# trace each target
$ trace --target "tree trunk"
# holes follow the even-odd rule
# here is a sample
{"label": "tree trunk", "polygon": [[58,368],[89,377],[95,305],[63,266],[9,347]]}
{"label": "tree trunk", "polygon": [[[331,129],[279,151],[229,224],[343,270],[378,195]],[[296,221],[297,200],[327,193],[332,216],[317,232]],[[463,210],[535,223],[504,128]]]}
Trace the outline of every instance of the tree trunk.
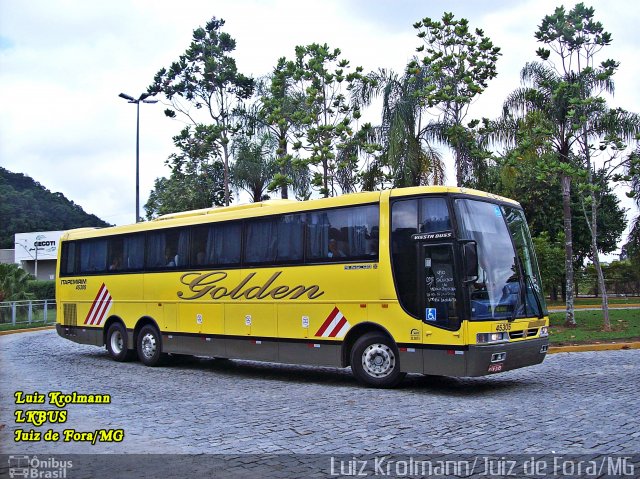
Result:
{"label": "tree trunk", "polygon": [[281,133],[278,140],[279,142],[280,166],[280,174],[287,179],[281,185],[281,199],[288,199],[288,182],[289,180],[286,162],[284,160],[287,156],[288,145],[286,135],[287,134]]}
{"label": "tree trunk", "polygon": [[227,143],[223,138],[222,147],[223,145],[224,163],[224,196],[225,206],[229,206],[230,202],[229,179],[229,158],[228,147]]}
{"label": "tree trunk", "polygon": [[575,327],[576,323],[574,313],[574,279],[573,256],[571,213],[570,195],[571,185],[571,177],[567,175],[563,175],[561,179],[562,187],[563,217],[564,222],[565,244],[565,259],[566,281],[566,314],[565,325],[571,327]]}
{"label": "tree trunk", "polygon": [[328,181],[328,159],[324,158],[322,159],[323,171],[323,179],[324,197],[327,198],[331,195],[329,194]]}
{"label": "tree trunk", "polygon": [[591,201],[591,219],[590,224],[591,240],[591,244],[593,260],[597,275],[597,285],[602,297],[603,327],[604,331],[611,331],[611,326],[609,314],[608,299],[603,271],[599,260],[599,256],[597,244],[597,206],[595,192],[592,187],[590,191]]}
{"label": "tree trunk", "polygon": [[455,164],[456,170],[456,178],[457,186],[460,187],[464,186],[464,177],[463,166],[461,163],[460,157],[459,153],[457,149],[454,149]]}

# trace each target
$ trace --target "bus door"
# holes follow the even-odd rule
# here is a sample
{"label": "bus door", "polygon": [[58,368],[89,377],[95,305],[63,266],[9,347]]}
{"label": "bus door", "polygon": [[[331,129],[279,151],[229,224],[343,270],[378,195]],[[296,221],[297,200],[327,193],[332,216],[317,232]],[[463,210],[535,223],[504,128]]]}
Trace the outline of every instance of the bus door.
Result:
{"label": "bus door", "polygon": [[449,243],[426,244],[422,243],[419,247],[418,288],[421,306],[421,314],[426,328],[430,325],[439,328],[458,331],[460,324],[460,293],[457,288],[455,260],[453,244]]}

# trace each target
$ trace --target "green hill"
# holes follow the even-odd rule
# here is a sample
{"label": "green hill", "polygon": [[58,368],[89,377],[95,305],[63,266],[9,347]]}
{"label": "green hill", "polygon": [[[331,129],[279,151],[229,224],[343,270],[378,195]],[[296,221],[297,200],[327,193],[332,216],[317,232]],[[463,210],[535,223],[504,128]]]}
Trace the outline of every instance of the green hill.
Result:
{"label": "green hill", "polygon": [[0,166],[0,248],[14,248],[14,234],[24,232],[62,230],[83,227],[101,227],[110,225],[98,217],[84,212],[82,208],[66,198],[62,193],[53,193],[31,178],[19,173],[13,173]]}

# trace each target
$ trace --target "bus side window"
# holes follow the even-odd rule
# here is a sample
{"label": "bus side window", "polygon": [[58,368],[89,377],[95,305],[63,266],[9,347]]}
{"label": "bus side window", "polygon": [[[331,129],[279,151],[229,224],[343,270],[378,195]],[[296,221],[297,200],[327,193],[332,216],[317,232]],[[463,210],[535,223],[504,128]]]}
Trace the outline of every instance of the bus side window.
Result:
{"label": "bus side window", "polygon": [[420,225],[420,233],[431,233],[451,230],[452,228],[446,200],[443,198],[436,197],[438,198],[426,198],[421,200],[420,209],[420,217],[419,221]]}
{"label": "bus side window", "polygon": [[307,259],[312,261],[316,260],[345,261],[361,259],[373,259],[378,255],[377,238],[377,233],[379,226],[379,207],[374,205],[365,205],[353,207],[333,209],[308,213],[307,223]]}
{"label": "bus side window", "polygon": [[123,245],[123,257],[124,263],[123,268],[127,270],[141,270],[144,266],[144,253],[145,239],[144,234],[135,234],[124,238]]}
{"label": "bus side window", "polygon": [[64,275],[71,275],[76,273],[76,242],[64,242],[62,248],[62,253],[61,257],[62,261],[61,266],[61,273]]}
{"label": "bus side window", "polygon": [[95,240],[88,240],[80,242],[80,273],[94,273],[105,272],[107,269],[107,239],[97,239]]}
{"label": "bus side window", "polygon": [[146,267],[152,269],[161,269],[182,267],[186,266],[186,259],[188,258],[189,244],[189,230],[185,228],[180,228],[158,232],[153,232],[148,235],[146,249]]}
{"label": "bus side window", "polygon": [[229,223],[215,223],[203,226],[193,228],[191,232],[190,265],[198,267],[213,267],[238,266],[240,263],[241,241],[241,223],[237,222]]}
{"label": "bus side window", "polygon": [[277,224],[275,219],[269,218],[249,221],[245,224],[244,238],[245,242],[244,262],[250,264],[274,264],[277,256]]}

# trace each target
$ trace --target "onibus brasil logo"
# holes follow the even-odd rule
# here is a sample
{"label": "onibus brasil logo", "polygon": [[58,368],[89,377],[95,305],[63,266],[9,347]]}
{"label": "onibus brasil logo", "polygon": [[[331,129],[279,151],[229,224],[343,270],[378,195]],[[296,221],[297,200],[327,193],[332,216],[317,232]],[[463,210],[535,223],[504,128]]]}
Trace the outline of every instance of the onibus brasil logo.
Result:
{"label": "onibus brasil logo", "polygon": [[67,478],[67,470],[73,467],[72,460],[59,460],[53,457],[39,458],[36,456],[31,457],[27,455],[10,455],[8,459],[9,467],[9,478],[39,478],[62,479]]}

